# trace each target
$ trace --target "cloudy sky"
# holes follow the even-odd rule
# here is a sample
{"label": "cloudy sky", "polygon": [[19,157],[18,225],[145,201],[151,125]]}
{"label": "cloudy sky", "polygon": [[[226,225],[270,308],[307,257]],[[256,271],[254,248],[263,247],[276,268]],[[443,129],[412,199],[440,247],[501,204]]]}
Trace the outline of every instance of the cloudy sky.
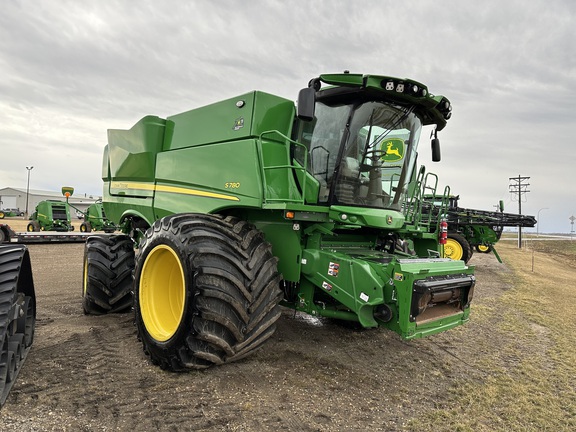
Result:
{"label": "cloudy sky", "polygon": [[0,0],[0,187],[26,187],[27,166],[32,166],[30,188],[57,191],[63,185],[75,186],[77,192],[101,195],[101,158],[108,128],[127,129],[147,113],[164,117],[257,89],[295,100],[299,89],[318,74],[344,71],[406,77],[425,83],[433,93],[446,95],[454,105],[453,118],[439,135],[442,145],[442,162],[432,164],[427,138],[421,143],[420,162],[439,175],[441,185],[449,185],[465,207],[490,210],[502,199],[508,212],[518,212],[518,198],[510,193],[510,177],[530,177],[528,191],[522,199],[522,213],[536,216],[540,212],[540,232],[570,232],[570,216],[576,215],[576,155],[574,138],[569,132],[576,109],[576,2],[572,0],[489,0],[477,2],[427,0],[406,2],[384,0],[200,1],[132,1]]}

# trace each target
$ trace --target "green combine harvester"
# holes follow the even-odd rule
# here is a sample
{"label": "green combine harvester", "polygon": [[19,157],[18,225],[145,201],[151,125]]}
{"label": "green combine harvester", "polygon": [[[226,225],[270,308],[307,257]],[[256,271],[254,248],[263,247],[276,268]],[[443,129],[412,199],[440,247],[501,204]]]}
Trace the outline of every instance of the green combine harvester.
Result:
{"label": "green combine harvester", "polygon": [[[416,174],[417,147],[423,126],[432,125],[436,132],[444,128],[452,112],[448,98],[430,94],[425,85],[408,79],[344,73],[320,75],[298,94],[298,103],[259,90],[166,118],[146,116],[128,130],[109,130],[103,159],[104,207],[107,217],[121,228],[123,235],[91,236],[85,246],[83,301],[84,313],[97,314],[125,311],[133,305],[139,340],[152,362],[170,370],[188,370],[231,362],[249,355],[273,334],[280,311],[279,305],[319,317],[356,322],[365,327],[384,327],[407,339],[420,338],[448,330],[468,322],[475,281],[472,266],[442,257],[443,247],[439,240],[439,221],[414,210],[424,191],[409,187]],[[440,160],[439,142],[436,135],[432,142],[433,161]]]}

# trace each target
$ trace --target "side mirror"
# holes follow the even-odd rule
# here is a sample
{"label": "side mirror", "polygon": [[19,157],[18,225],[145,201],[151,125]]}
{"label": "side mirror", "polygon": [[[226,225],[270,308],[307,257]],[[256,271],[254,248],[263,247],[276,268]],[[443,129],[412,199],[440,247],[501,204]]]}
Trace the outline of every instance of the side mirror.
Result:
{"label": "side mirror", "polygon": [[499,206],[500,212],[503,212],[504,210],[504,201],[502,200],[499,201]]}
{"label": "side mirror", "polygon": [[440,146],[440,142],[438,138],[433,138],[431,141],[432,157],[432,161],[435,162],[440,162],[441,158]]}
{"label": "side mirror", "polygon": [[316,91],[313,87],[309,87],[300,90],[298,97],[297,112],[297,117],[304,121],[311,121],[314,119],[315,107],[315,95]]}

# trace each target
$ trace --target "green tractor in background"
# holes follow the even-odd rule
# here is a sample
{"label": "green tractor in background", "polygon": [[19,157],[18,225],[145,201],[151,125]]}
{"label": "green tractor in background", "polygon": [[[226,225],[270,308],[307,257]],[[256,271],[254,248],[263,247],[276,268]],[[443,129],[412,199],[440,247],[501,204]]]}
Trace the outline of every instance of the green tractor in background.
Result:
{"label": "green tractor in background", "polygon": [[50,231],[57,231],[62,232],[73,231],[74,227],[71,222],[70,211],[68,203],[66,202],[55,200],[46,200],[38,203],[33,214],[29,217],[30,221],[27,226],[27,232]]}
{"label": "green tractor in background", "polygon": [[[231,362],[249,355],[272,335],[280,312],[279,305],[316,316],[390,329],[405,339],[420,338],[448,330],[468,322],[475,281],[472,266],[442,257],[443,247],[439,241],[439,216],[422,213],[420,206],[427,178],[422,170],[418,173],[419,187],[414,187],[418,142],[424,125],[443,129],[451,115],[451,105],[447,97],[430,95],[426,86],[416,81],[383,76],[342,73],[320,75],[299,92],[297,107],[291,100],[256,91],[166,118],[146,116],[129,130],[109,130],[103,159],[104,207],[107,216],[123,230],[121,235],[88,237],[85,247],[83,286],[83,312],[97,314],[125,311],[133,305],[138,336],[153,363],[170,370],[188,370]],[[433,161],[441,158],[436,132],[432,144]]]}
{"label": "green tractor in background", "polygon": [[97,202],[90,205],[85,212],[81,212],[84,214],[84,222],[81,223],[79,231],[89,233],[92,231],[103,231],[106,233],[113,233],[117,228],[115,224],[106,217],[102,202]]}

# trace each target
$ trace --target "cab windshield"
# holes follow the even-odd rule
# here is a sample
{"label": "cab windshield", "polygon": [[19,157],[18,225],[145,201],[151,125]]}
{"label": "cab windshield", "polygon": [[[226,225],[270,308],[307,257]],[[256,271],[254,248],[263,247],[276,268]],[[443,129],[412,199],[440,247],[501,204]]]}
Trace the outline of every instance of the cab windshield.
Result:
{"label": "cab windshield", "polygon": [[[330,106],[317,101],[314,121],[302,122],[298,132],[297,140],[308,147],[308,170],[320,184],[319,203],[337,204],[361,207],[386,208],[400,210],[416,158],[417,146],[422,126],[420,119],[411,109],[381,102],[367,102],[362,104]],[[296,159],[303,161],[303,155],[296,153]]]}

